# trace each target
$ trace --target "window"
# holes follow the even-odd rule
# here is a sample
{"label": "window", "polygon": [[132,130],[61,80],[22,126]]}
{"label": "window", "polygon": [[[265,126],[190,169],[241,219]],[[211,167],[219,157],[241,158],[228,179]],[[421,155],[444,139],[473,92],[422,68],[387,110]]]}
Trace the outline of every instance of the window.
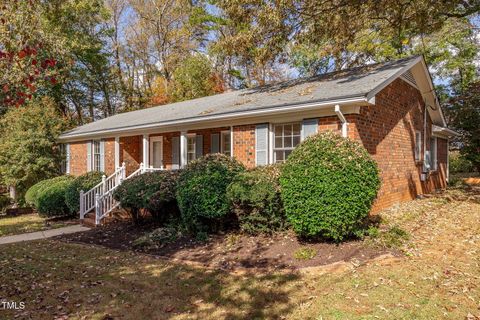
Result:
{"label": "window", "polygon": [[295,147],[300,143],[301,137],[301,123],[290,123],[288,124],[278,124],[274,125],[274,137],[273,154],[275,163],[284,162]]}
{"label": "window", "polygon": [[61,168],[61,172],[65,174],[69,174],[70,172],[70,145],[68,144],[61,144],[60,146],[60,150],[62,157]]}
{"label": "window", "polygon": [[194,135],[190,135],[188,136],[187,137],[187,163],[192,162],[190,161],[195,160],[196,156],[196,136]]}
{"label": "window", "polygon": [[93,171],[98,171],[96,172],[102,171],[101,168],[101,158],[100,141],[96,140],[94,140],[92,144],[93,165],[92,167]]}
{"label": "window", "polygon": [[221,153],[222,153],[228,156],[231,156],[231,136],[230,131],[223,131],[221,134]]}
{"label": "window", "polygon": [[430,170],[437,170],[437,141],[436,137],[432,137],[431,139],[430,137]]}
{"label": "window", "polygon": [[421,132],[420,131],[416,131],[415,134],[415,160],[420,162],[421,158],[422,138]]}

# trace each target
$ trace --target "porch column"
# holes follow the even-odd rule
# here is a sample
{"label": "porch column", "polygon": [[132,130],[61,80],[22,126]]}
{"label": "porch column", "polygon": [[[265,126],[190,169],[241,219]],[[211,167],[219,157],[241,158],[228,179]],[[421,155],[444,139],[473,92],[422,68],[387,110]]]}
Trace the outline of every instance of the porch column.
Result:
{"label": "porch column", "polygon": [[150,166],[149,161],[149,136],[148,134],[144,134],[143,137],[143,162],[144,166],[148,168]]}
{"label": "porch column", "polygon": [[115,170],[119,168],[120,166],[120,137],[116,136],[118,137],[115,137],[115,145],[114,143],[115,149],[115,156],[114,154],[115,160]]}
{"label": "porch column", "polygon": [[183,168],[187,163],[187,133],[186,131],[182,131],[180,137],[180,167]]}

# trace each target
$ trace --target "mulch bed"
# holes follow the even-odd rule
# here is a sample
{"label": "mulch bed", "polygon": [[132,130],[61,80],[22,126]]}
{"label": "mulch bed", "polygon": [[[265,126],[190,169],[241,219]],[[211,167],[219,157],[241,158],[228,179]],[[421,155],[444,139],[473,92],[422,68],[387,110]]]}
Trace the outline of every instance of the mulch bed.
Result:
{"label": "mulch bed", "polygon": [[[63,235],[57,238],[64,241],[99,245],[105,247],[125,251],[136,251],[171,259],[193,262],[212,268],[232,270],[245,268],[266,269],[296,269],[300,268],[325,265],[343,261],[351,261],[357,263],[361,263],[387,253],[398,255],[395,251],[367,246],[362,241],[349,241],[341,244],[327,243],[307,243],[299,241],[293,233],[282,233],[271,236],[251,236],[240,234],[220,234],[211,236],[207,242],[200,242],[188,237],[183,237],[172,243],[159,248],[140,250],[133,246],[133,241],[152,229],[154,227],[136,227],[127,222],[117,222],[81,233]],[[309,260],[301,260],[294,257],[296,251],[306,247],[316,250],[316,256]]]}

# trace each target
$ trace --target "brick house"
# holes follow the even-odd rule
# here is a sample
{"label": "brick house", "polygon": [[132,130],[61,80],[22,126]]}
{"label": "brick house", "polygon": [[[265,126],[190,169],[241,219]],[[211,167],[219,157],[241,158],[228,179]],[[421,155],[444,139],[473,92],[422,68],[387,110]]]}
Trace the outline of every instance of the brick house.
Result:
{"label": "brick house", "polygon": [[[413,199],[417,196],[446,186],[448,178],[448,137],[456,133],[448,129],[433,88],[432,81],[423,57],[415,56],[407,58],[304,79],[299,79],[261,87],[228,92],[222,94],[120,114],[78,127],[61,135],[60,140],[67,145],[67,157],[66,172],[73,175],[80,175],[88,171],[102,171],[116,179],[107,190],[119,183],[119,167],[123,170],[123,179],[136,173],[142,163],[144,172],[150,168],[172,169],[181,168],[190,161],[205,154],[220,152],[236,158],[250,168],[256,166],[284,161],[292,150],[306,137],[317,132],[332,130],[344,136],[360,141],[378,163],[381,173],[382,185],[373,209],[374,212],[399,202]],[[93,200],[83,204],[85,213],[94,207]]]}

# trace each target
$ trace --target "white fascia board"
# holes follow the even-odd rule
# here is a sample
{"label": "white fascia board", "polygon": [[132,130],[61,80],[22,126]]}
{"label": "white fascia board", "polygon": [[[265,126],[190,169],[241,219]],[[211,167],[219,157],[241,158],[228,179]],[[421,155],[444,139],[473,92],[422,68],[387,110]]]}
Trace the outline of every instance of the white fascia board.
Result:
{"label": "white fascia board", "polygon": [[180,126],[186,126],[203,122],[207,123],[212,121],[225,120],[235,120],[249,118],[253,118],[259,116],[263,116],[271,114],[279,114],[306,111],[307,110],[320,110],[334,106],[338,104],[343,105],[361,104],[366,105],[371,104],[365,96],[359,96],[343,99],[326,101],[295,105],[269,108],[215,115],[206,116],[199,118],[186,119],[162,122],[143,125],[134,126],[89,132],[85,133],[60,136],[58,140],[60,142],[70,142],[79,141],[96,137],[102,137],[126,134],[133,131],[137,132],[143,130],[160,129],[165,127]]}
{"label": "white fascia board", "polygon": [[432,133],[434,136],[447,137],[459,136],[460,135],[459,133],[455,131],[445,127],[441,127],[434,125],[432,127]]}

